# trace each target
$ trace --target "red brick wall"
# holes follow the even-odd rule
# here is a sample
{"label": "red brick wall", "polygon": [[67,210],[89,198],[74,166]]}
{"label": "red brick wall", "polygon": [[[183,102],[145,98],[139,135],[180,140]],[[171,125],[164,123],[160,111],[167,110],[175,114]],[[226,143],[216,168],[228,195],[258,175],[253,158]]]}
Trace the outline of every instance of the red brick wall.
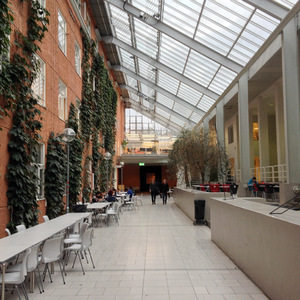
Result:
{"label": "red brick wall", "polygon": [[[50,14],[50,24],[40,47],[42,52],[38,54],[46,64],[46,107],[39,106],[43,114],[43,128],[41,133],[42,141],[45,145],[45,150],[47,150],[47,141],[51,130],[56,134],[60,134],[67,124],[58,117],[58,86],[59,78],[67,87],[67,93],[68,109],[71,103],[76,104],[76,98],[81,99],[82,85],[82,79],[75,70],[75,39],[82,50],[83,48],[80,26],[69,0],[52,0],[46,2],[46,7]],[[0,126],[3,130],[0,133],[0,238],[6,236],[4,229],[10,218],[7,206],[7,199],[6,195],[7,185],[5,178],[6,168],[9,156],[7,151],[8,133],[11,126],[11,118],[0,119]],[[11,7],[15,21],[12,27],[11,43],[13,43],[15,30],[19,30],[25,34],[27,29],[26,21],[28,1],[11,0]],[[58,9],[60,10],[67,24],[67,51],[66,55],[62,52],[58,46]],[[124,103],[119,103],[117,110],[117,116],[118,124],[116,140],[119,145],[124,138]],[[39,203],[41,214],[39,221],[42,222],[42,215],[46,213],[45,200],[40,200]],[[95,30],[95,26],[92,25],[92,38],[96,41]],[[88,4],[87,10],[93,24],[93,18]],[[101,44],[99,42],[99,52],[102,54]],[[12,54],[15,47],[11,47]],[[89,153],[85,155],[91,154],[91,148]],[[110,76],[113,79],[112,73]]]}

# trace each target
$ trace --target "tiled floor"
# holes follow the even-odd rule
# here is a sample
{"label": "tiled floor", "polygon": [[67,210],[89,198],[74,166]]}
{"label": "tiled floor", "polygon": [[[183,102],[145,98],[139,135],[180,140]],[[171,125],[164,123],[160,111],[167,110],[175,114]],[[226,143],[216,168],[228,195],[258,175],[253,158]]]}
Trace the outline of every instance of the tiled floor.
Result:
{"label": "tiled floor", "polygon": [[[234,264],[210,239],[210,228],[203,226],[193,226],[192,221],[183,214],[171,200],[167,205],[161,205],[161,198],[156,205],[151,205],[150,196],[144,196],[143,201],[144,205],[137,210],[123,212],[120,217],[119,226],[112,221],[109,227],[95,227],[93,243],[91,250],[96,267],[95,269],[84,261],[85,275],[81,272],[80,265],[77,261],[73,270],[68,264],[67,269],[66,284],[62,285],[62,280],[56,266],[52,284],[46,277],[45,292],[40,295],[36,287],[35,294],[29,294],[29,298],[35,300],[102,300],[182,300],[192,300],[196,299],[207,300],[264,300],[268,299]],[[7,294],[7,299],[17,299],[16,295]]]}

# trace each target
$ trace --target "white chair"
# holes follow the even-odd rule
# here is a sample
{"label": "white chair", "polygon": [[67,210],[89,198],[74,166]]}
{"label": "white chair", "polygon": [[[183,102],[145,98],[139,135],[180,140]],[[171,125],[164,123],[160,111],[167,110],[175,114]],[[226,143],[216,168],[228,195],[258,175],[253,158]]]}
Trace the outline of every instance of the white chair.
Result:
{"label": "white chair", "polygon": [[91,254],[90,249],[89,249],[92,244],[92,239],[93,229],[89,229],[85,231],[82,238],[82,242],[80,243],[73,244],[69,247],[65,248],[68,252],[74,251],[75,253],[75,257],[73,263],[72,268],[74,268],[75,262],[77,258],[78,257],[82,270],[84,276],[85,274],[85,272],[82,263],[83,253],[84,253],[88,264],[88,259],[87,257],[86,250],[89,252],[90,258],[92,262],[93,266],[94,269],[95,267]]}
{"label": "white chair", "polygon": [[5,228],[5,232],[6,232],[9,237],[11,234],[10,230],[7,228]]}
{"label": "white chair", "polygon": [[141,195],[137,197],[137,202],[140,202],[141,207],[143,204],[142,200],[143,196],[143,194],[141,194]]}
{"label": "white chair", "polygon": [[46,215],[43,216],[44,222],[48,222],[49,221],[49,217]]}
{"label": "white chair", "polygon": [[110,217],[113,216],[118,225],[119,225],[118,219],[119,217],[119,204],[116,202],[114,202],[112,206],[112,207],[107,210],[107,225],[108,227]]}
{"label": "white chair", "polygon": [[[42,244],[38,244],[32,247],[31,246],[31,251],[28,256],[27,261],[27,273],[33,272],[36,281],[40,292],[41,293],[44,291],[42,283],[40,271],[38,267],[38,263],[39,263],[38,257],[40,246]],[[22,262],[15,264],[8,268],[7,271],[9,273],[13,272],[17,272],[21,270],[22,266]],[[35,273],[36,269],[38,272],[39,278],[39,282],[37,279],[36,272]]]}
{"label": "white chair", "polygon": [[[28,257],[31,251],[30,247],[29,249],[26,250],[20,269],[17,271],[8,273],[8,272],[5,273],[4,280],[5,286],[10,285],[14,285],[12,286],[16,288],[18,295],[19,299],[21,300],[20,291],[19,293],[18,285],[20,285],[24,294],[25,298],[25,299],[29,299],[26,291],[24,283],[25,277],[27,274],[27,263]],[[0,274],[0,285],[2,285],[2,274]]]}
{"label": "white chair", "polygon": [[24,224],[20,224],[22,225],[17,225],[16,228],[18,232],[20,232],[26,230],[26,228]]}
{"label": "white chair", "polygon": [[41,262],[45,264],[45,266],[43,274],[43,281],[45,280],[46,272],[48,271],[51,283],[53,282],[52,279],[49,268],[49,263],[56,262],[58,262],[60,269],[64,285],[65,283],[63,269],[61,261],[62,261],[63,249],[63,243],[64,235],[49,239],[48,238],[45,242],[42,251]]}
{"label": "white chair", "polygon": [[72,234],[67,237],[69,238],[64,239],[64,244],[68,244],[81,243],[84,232],[86,231],[88,227],[88,223],[84,223],[81,225],[80,232],[79,234]]}
{"label": "white chair", "polygon": [[98,212],[95,216],[95,219],[97,223],[97,227],[99,224],[100,221],[101,223],[102,219],[107,226],[107,217],[108,219],[107,211],[109,208],[109,206],[106,206],[103,212],[103,209],[102,212]]}

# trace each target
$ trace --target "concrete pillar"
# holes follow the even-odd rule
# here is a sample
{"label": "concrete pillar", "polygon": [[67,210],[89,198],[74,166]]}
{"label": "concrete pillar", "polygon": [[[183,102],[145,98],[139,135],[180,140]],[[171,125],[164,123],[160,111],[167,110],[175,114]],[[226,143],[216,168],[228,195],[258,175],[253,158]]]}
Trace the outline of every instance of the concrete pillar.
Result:
{"label": "concrete pillar", "polygon": [[300,157],[299,153],[300,145],[300,113],[299,80],[299,48],[297,32],[297,20],[295,16],[285,27],[283,30],[282,54],[283,68],[283,92],[284,114],[286,154],[287,172],[287,183],[291,184],[300,183]]}
{"label": "concrete pillar", "polygon": [[216,106],[216,124],[217,138],[219,143],[224,146],[225,144],[225,139],[224,122],[224,108],[223,103],[221,100]]}
{"label": "concrete pillar", "polygon": [[245,196],[246,191],[242,185],[246,184],[251,177],[250,164],[250,151],[249,142],[250,138],[249,131],[249,114],[248,91],[248,74],[247,72],[239,79],[238,96],[238,105],[239,127],[239,138],[240,160],[240,172],[241,170],[239,186],[238,192],[238,196]]}

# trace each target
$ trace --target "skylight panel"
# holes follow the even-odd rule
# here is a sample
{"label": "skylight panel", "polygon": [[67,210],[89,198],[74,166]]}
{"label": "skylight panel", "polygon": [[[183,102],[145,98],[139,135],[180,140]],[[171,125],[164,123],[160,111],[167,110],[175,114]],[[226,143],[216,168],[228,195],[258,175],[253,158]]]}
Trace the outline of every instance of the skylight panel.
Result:
{"label": "skylight panel", "polygon": [[140,101],[139,96],[134,93],[130,92],[129,93],[130,99],[134,100],[134,101],[139,103]]}
{"label": "skylight panel", "polygon": [[151,65],[140,59],[138,59],[139,70],[139,74],[144,78],[145,78],[149,81],[153,82],[154,84],[156,77],[156,69]]}
{"label": "skylight panel", "polygon": [[[159,12],[159,2],[161,1],[157,0],[146,1],[144,0],[132,0],[131,2],[133,6],[140,9],[141,11],[145,12],[150,15],[153,15]],[[125,7],[126,9],[126,6]]]}
{"label": "skylight panel", "polygon": [[169,119],[170,118],[170,114],[161,109],[157,107],[156,109],[156,113],[163,117],[164,118]]}
{"label": "skylight panel", "polygon": [[191,116],[190,115],[190,120],[196,123],[199,123],[201,121],[202,117],[202,116],[194,112],[193,112]]}
{"label": "skylight panel", "polygon": [[179,81],[174,78],[171,76],[161,71],[158,71],[158,76],[157,85],[161,87],[171,93],[175,95],[177,94],[178,84],[179,86]]}
{"label": "skylight panel", "polygon": [[144,95],[148,97],[153,99],[155,96],[155,91],[153,89],[146,85],[142,83],[141,84],[141,91],[143,94]]}
{"label": "skylight panel", "polygon": [[206,112],[208,111],[215,102],[213,99],[205,95],[201,98],[200,102],[197,107],[202,110]]}
{"label": "skylight panel", "polygon": [[125,32],[120,29],[116,28],[115,29],[116,37],[122,41],[126,43],[131,46],[132,45],[131,32]]}
{"label": "skylight panel", "polygon": [[176,124],[182,127],[186,127],[184,126],[188,124],[187,123],[180,119],[179,119],[176,117],[172,115],[171,114],[170,120]]}
{"label": "skylight panel", "polygon": [[189,50],[189,48],[172,38],[164,34],[161,35],[161,40],[159,60],[160,62],[177,71],[178,72],[182,73],[184,68]]}
{"label": "skylight panel", "polygon": [[198,101],[199,103],[200,98],[202,95],[203,94],[190,87],[185,84],[181,83],[180,86],[178,93],[178,97],[182,98],[184,100],[189,103],[193,105],[197,105]]}
{"label": "skylight panel", "polygon": [[185,117],[185,118],[189,118],[191,116],[192,112],[191,110],[180,104],[176,102],[174,104],[173,110],[179,114]]}
{"label": "skylight panel", "polygon": [[127,81],[127,84],[135,89],[138,87],[137,80],[133,78],[128,75],[124,74],[125,77]]}
{"label": "skylight panel", "polygon": [[121,48],[120,50],[122,65],[127,68],[134,72],[135,72],[134,58],[133,60],[132,55],[132,54],[126,51]]}
{"label": "skylight panel", "polygon": [[279,3],[284,6],[290,9],[299,1],[297,0],[272,0],[275,2]]}
{"label": "skylight panel", "polygon": [[184,74],[186,76],[202,85],[206,87],[208,86],[219,67],[220,65],[200,54],[192,50],[189,57]]}
{"label": "skylight panel", "polygon": [[142,103],[146,108],[150,108],[150,104],[148,100],[142,99]]}
{"label": "skylight panel", "polygon": [[164,4],[163,22],[190,37],[193,37],[198,20],[202,5],[202,1],[198,1],[198,2],[190,0],[180,1],[166,0]]}
{"label": "skylight panel", "polygon": [[210,86],[209,85],[209,89],[220,95],[222,94],[229,85],[234,79],[236,76],[238,74],[222,66],[218,72],[217,73]]}
{"label": "skylight panel", "polygon": [[160,103],[169,108],[172,109],[173,105],[174,105],[174,101],[171,99],[159,93],[157,93],[157,97],[156,100],[159,104]]}

